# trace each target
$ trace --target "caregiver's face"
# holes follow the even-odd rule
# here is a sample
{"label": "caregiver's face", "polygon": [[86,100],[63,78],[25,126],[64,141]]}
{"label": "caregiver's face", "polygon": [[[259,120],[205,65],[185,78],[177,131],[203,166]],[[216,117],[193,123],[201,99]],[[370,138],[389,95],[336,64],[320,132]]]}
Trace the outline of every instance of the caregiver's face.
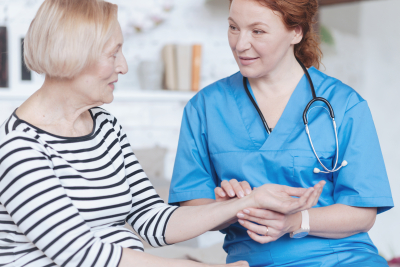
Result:
{"label": "caregiver's face", "polygon": [[254,0],[233,0],[230,10],[228,37],[230,46],[241,72],[245,77],[252,78],[259,78],[267,75],[273,71],[286,56],[293,55],[294,45],[302,40],[298,36],[298,30],[288,30],[285,26],[279,13],[270,9]]}

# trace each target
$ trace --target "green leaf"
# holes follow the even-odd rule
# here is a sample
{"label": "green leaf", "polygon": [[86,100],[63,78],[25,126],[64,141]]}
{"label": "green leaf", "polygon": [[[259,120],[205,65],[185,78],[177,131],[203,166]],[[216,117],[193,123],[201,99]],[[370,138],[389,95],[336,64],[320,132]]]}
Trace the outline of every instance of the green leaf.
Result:
{"label": "green leaf", "polygon": [[333,36],[328,28],[323,25],[321,25],[320,29],[321,37],[321,41],[329,45],[334,45],[335,43]]}

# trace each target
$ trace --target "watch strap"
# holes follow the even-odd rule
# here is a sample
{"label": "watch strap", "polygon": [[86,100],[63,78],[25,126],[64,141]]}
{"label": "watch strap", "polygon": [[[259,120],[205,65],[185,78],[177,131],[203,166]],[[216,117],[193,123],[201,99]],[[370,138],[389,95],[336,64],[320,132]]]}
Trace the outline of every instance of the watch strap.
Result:
{"label": "watch strap", "polygon": [[305,210],[301,212],[302,216],[302,219],[301,228],[291,233],[290,232],[290,237],[293,238],[301,238],[307,236],[310,230],[309,217],[309,215],[308,210]]}

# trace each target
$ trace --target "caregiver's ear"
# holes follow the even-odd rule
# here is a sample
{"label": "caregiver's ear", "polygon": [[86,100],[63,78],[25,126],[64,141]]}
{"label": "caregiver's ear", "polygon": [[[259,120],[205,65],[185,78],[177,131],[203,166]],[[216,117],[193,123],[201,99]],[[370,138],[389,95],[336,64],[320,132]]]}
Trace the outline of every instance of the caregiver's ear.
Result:
{"label": "caregiver's ear", "polygon": [[300,25],[296,26],[293,30],[293,35],[294,33],[293,39],[291,43],[292,44],[296,44],[300,43],[303,38],[303,30],[301,26]]}

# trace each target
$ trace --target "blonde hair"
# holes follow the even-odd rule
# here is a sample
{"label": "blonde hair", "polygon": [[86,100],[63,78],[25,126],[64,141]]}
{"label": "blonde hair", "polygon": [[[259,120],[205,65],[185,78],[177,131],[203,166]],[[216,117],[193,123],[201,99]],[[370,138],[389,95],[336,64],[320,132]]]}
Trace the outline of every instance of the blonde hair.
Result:
{"label": "blonde hair", "polygon": [[26,66],[31,70],[50,77],[71,79],[80,73],[87,67],[92,65],[99,57],[103,49],[106,42],[111,38],[113,30],[118,23],[117,18],[117,5],[101,0],[45,0],[39,9],[29,28],[24,41],[24,57]]}

